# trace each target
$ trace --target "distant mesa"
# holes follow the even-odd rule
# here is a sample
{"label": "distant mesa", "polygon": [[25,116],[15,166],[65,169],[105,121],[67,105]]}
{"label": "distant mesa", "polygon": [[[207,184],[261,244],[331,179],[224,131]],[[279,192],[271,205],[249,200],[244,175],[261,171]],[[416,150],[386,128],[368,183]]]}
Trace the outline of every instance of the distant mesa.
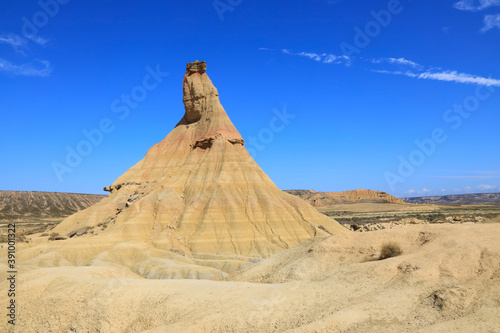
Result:
{"label": "distant mesa", "polygon": [[86,208],[87,208],[100,201],[104,196],[100,195],[69,193],[48,192],[26,191],[0,191],[0,221],[20,222],[29,223],[51,220],[52,221],[60,221],[64,218]]}
{"label": "distant mesa", "polygon": [[471,193],[469,194],[446,195],[440,196],[432,196],[416,197],[404,198],[403,200],[409,203],[430,204],[453,205],[460,205],[485,204],[496,205],[500,204],[500,193]]}
{"label": "distant mesa", "polygon": [[338,192],[317,192],[313,190],[288,190],[285,192],[298,196],[307,201],[312,205],[316,207],[320,207],[329,205],[349,203],[391,203],[404,204],[404,201],[385,192],[365,189],[358,189],[356,190]]}

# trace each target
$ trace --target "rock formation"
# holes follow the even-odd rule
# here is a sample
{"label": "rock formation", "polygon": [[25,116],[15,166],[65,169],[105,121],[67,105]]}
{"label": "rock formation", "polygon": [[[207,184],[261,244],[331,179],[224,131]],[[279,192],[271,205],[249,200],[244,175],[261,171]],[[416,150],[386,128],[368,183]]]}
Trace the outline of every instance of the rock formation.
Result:
{"label": "rock formation", "polygon": [[[111,193],[97,204],[66,219],[54,231],[64,235],[83,227],[93,228],[94,238],[101,244],[141,242],[156,249],[182,255],[189,258],[217,260],[238,257],[254,258],[267,256],[297,244],[316,235],[326,235],[347,231],[335,221],[317,212],[311,205],[299,198],[281,191],[259,167],[245,149],[244,141],[220,104],[218,92],[207,75],[205,62],[188,63],[183,83],[185,115],[166,138],[151,148],[143,159],[127,171],[109,186],[104,189]],[[76,240],[72,239],[58,244]]]}
{"label": "rock formation", "polygon": [[347,203],[364,203],[362,202],[381,203],[385,202],[403,204],[406,202],[385,192],[362,189],[355,190],[338,192],[317,192],[313,190],[288,190],[285,192],[298,196],[307,201],[313,206],[318,207],[329,205]]}
{"label": "rock formation", "polygon": [[105,197],[100,195],[51,192],[21,191],[0,191],[0,221],[31,222],[35,222],[38,220],[49,219],[61,221],[64,218],[78,211],[89,207]]}

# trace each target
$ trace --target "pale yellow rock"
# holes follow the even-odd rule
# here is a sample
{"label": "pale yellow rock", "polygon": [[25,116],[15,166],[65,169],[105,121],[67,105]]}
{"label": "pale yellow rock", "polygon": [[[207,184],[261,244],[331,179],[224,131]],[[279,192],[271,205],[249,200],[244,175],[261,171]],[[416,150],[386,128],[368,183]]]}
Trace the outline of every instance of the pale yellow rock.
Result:
{"label": "pale yellow rock", "polygon": [[[130,332],[247,332],[251,333],[276,332],[372,332],[381,333],[420,332],[497,332],[500,324],[500,224],[440,224],[436,225],[409,225],[401,228],[364,233],[345,233],[327,237],[312,238],[294,247],[278,253],[231,277],[232,281],[145,279],[120,265],[40,268],[34,268],[22,263],[21,272],[18,276],[18,313],[17,332],[98,332],[107,333]],[[404,252],[400,256],[376,261],[382,244],[388,241],[398,242]],[[10,332],[6,320],[1,320],[0,332]],[[0,304],[8,304],[7,292],[1,292]],[[128,250],[117,248],[117,254],[122,251],[122,261],[130,255]],[[9,283],[4,278],[0,283],[0,289],[6,291]],[[6,260],[0,260],[0,271],[7,272]],[[134,256],[140,256],[141,247]]]}
{"label": "pale yellow rock", "polygon": [[[218,92],[205,72],[206,66],[204,62],[189,63],[183,82],[185,113],[181,120],[166,138],[151,148],[144,158],[126,172],[107,188],[112,193],[97,204],[66,219],[53,230],[63,235],[83,227],[92,227],[91,232],[97,235],[86,235],[82,238],[75,237],[66,241],[57,241],[58,251],[70,251],[63,257],[71,262],[91,262],[99,252],[111,249],[118,243],[141,243],[160,250],[202,260],[201,265],[217,267],[227,272],[233,271],[253,258],[265,257],[295,245],[316,235],[323,236],[347,231],[335,221],[318,212],[309,204],[301,199],[281,191],[260,168],[246,150],[243,139],[230,120],[219,101]],[[81,253],[68,258],[71,248],[76,246]],[[92,246],[92,250],[82,250],[86,246]]]}
{"label": "pale yellow rock", "polygon": [[321,207],[329,205],[352,203],[388,203],[405,204],[404,201],[385,192],[366,189],[358,189],[354,190],[337,192],[319,192],[312,190],[287,190],[286,192],[300,197],[316,207]]}

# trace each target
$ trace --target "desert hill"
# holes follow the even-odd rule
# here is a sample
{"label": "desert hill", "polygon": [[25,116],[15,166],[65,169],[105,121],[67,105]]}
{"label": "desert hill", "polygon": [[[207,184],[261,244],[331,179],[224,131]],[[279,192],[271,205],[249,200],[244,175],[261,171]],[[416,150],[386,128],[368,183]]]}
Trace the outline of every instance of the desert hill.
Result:
{"label": "desert hill", "polygon": [[13,221],[20,222],[44,219],[61,219],[91,206],[106,196],[100,195],[69,193],[49,192],[21,191],[0,191],[0,221]]}
{"label": "desert hill", "polygon": [[245,143],[220,103],[218,92],[207,75],[205,61],[187,64],[183,85],[185,111],[180,121],[163,140],[149,149],[144,158],[104,189],[111,193],[92,206],[67,218],[52,230],[51,239],[37,239],[40,244],[24,251],[24,262],[45,267],[72,265],[100,266],[119,265],[128,268],[134,273],[147,278],[185,278],[220,279],[236,269],[298,244],[314,236],[324,236],[348,231],[336,221],[320,213],[306,201],[280,190],[255,162],[245,148]]}
{"label": "desert hill", "polygon": [[476,193],[474,194],[446,195],[442,196],[431,196],[417,197],[403,198],[404,201],[410,203],[436,204],[449,205],[472,205],[491,204],[496,205],[500,204],[500,193]]}
{"label": "desert hill", "polygon": [[316,207],[320,207],[328,205],[350,203],[385,203],[383,202],[404,204],[405,202],[385,192],[362,189],[338,192],[317,192],[313,190],[285,190],[290,194],[298,196],[307,201],[312,205]]}
{"label": "desert hill", "polygon": [[[366,233],[345,233],[327,237],[316,237],[272,256],[228,277],[228,281],[147,279],[119,265],[99,266],[80,266],[70,265],[48,268],[31,268],[20,275],[18,303],[21,307],[17,329],[23,332],[229,332],[320,332],[399,332],[496,332],[500,326],[500,224],[449,225],[417,225]],[[389,241],[397,242],[404,252],[399,256],[377,261],[382,244]],[[6,321],[1,321],[0,330],[7,332]],[[0,301],[5,303],[6,293],[1,293]],[[6,270],[6,265],[0,261],[1,270]],[[7,281],[2,281],[0,287],[5,289]]]}

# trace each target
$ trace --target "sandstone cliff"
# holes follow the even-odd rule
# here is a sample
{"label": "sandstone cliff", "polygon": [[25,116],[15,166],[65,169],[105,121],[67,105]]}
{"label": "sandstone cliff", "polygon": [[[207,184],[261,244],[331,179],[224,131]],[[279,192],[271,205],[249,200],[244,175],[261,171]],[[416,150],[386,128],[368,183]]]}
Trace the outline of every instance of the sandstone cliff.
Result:
{"label": "sandstone cliff", "polygon": [[404,204],[405,202],[385,192],[362,189],[339,192],[317,192],[313,190],[287,190],[288,193],[298,196],[307,201],[313,206],[318,207],[329,205],[345,203],[357,203],[364,202],[381,203],[386,202]]}

